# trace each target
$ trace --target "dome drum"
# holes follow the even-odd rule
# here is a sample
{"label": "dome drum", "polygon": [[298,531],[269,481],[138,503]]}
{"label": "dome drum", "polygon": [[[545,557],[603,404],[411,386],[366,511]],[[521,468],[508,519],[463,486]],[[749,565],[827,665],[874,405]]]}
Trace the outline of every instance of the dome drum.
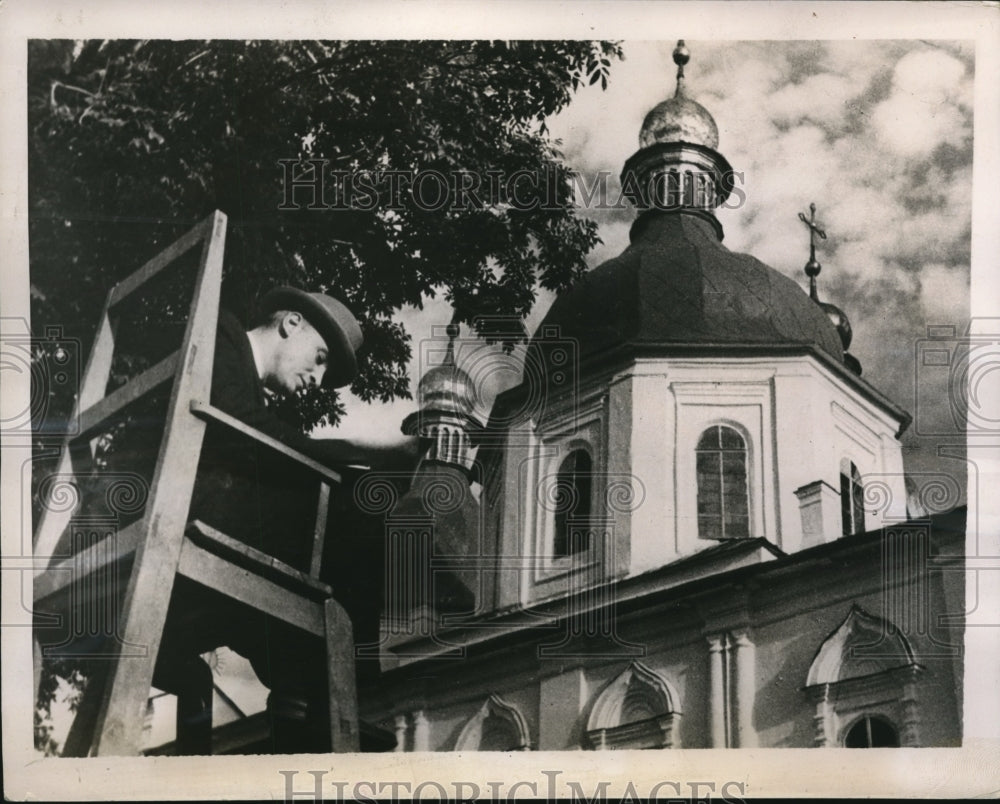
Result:
{"label": "dome drum", "polygon": [[621,175],[623,193],[638,207],[644,209],[653,208],[669,211],[685,208],[711,210],[721,205],[731,195],[735,182],[734,171],[724,157],[707,147],[685,143],[658,143],[642,149],[627,160]]}

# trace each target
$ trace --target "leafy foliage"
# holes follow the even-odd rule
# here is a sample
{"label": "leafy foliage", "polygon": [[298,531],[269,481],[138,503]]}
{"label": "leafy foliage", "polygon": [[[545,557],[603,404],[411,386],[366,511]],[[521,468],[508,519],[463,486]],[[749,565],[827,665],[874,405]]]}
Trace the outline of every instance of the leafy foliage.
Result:
{"label": "leafy foliage", "polygon": [[[534,300],[534,287],[565,288],[584,268],[583,257],[598,240],[593,222],[577,218],[568,202],[571,174],[547,136],[543,121],[569,103],[572,89],[585,81],[606,83],[611,58],[621,56],[617,44],[581,42],[417,42],[57,41],[34,41],[29,50],[31,283],[45,294],[57,322],[87,340],[107,289],[216,207],[230,216],[224,302],[247,318],[263,291],[279,282],[328,291],[345,299],[361,320],[367,341],[354,391],[366,401],[408,396],[409,334],[390,318],[394,311],[443,292],[461,320],[472,323],[480,316],[526,316]],[[302,209],[282,209],[284,172],[279,159],[328,159],[327,171],[395,171],[511,177],[520,172],[547,178],[549,203],[532,210],[511,204],[505,193],[479,195],[483,203],[432,210],[388,186],[377,186],[373,202],[350,209],[308,209],[310,195],[300,188],[293,197]],[[320,400],[299,408],[308,424],[329,418],[334,399],[320,391]],[[520,182],[517,195],[531,207],[532,195],[547,189]]]}

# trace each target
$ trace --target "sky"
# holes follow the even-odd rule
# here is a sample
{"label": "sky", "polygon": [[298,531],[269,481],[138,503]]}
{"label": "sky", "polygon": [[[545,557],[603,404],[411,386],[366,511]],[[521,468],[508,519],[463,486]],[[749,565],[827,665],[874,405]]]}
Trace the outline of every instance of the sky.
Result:
{"label": "sky", "polygon": [[[719,42],[686,40],[692,58],[686,68],[686,91],[711,112],[719,127],[719,150],[743,177],[744,202],[739,208],[718,210],[729,250],[750,253],[807,288],[808,230],[796,217],[814,202],[828,238],[819,245],[819,296],[846,311],[855,333],[850,350],[862,363],[865,379],[915,416],[903,440],[906,468],[920,486],[943,479],[949,491],[933,505],[950,508],[964,498],[964,463],[937,455],[940,444],[964,442],[954,423],[948,389],[954,385],[947,366],[925,367],[917,356],[930,326],[949,325],[961,336],[969,318],[974,54],[973,41],[885,40]],[[638,147],[638,135],[645,113],[675,92],[674,39],[659,42],[623,42],[624,60],[613,64],[606,91],[595,85],[580,90],[567,108],[547,122],[567,163],[585,178],[610,170],[612,198],[623,163]],[[431,299],[422,311],[405,310],[398,316],[414,337],[411,389],[440,348],[443,327],[452,315],[446,301]],[[396,439],[400,421],[417,406],[412,400],[372,406],[350,398],[339,436]],[[591,269],[625,249],[634,212],[588,209],[580,212],[599,222],[602,241],[587,258]],[[526,325],[532,332],[555,297],[542,292]],[[505,385],[517,379],[511,358],[501,358]],[[487,416],[492,387],[487,390],[477,412]],[[476,348],[465,347],[468,366]]]}

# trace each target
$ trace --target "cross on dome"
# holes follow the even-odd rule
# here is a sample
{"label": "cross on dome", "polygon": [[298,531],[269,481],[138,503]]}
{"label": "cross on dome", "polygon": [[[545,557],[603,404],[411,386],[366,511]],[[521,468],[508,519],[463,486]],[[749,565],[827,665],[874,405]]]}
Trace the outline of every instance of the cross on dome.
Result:
{"label": "cross on dome", "polygon": [[818,301],[816,277],[821,272],[821,265],[816,259],[815,249],[817,236],[825,240],[827,236],[825,230],[820,227],[815,218],[816,212],[816,205],[813,201],[809,207],[811,217],[807,218],[803,212],[798,213],[799,220],[805,224],[810,230],[810,258],[804,269],[810,280],[810,295],[813,300]]}

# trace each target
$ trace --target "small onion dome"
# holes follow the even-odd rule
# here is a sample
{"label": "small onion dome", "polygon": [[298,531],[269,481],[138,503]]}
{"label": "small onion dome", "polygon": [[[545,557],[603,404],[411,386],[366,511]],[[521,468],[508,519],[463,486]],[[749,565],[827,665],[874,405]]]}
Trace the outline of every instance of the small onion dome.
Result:
{"label": "small onion dome", "polygon": [[454,359],[453,342],[458,333],[458,325],[452,324],[446,329],[450,338],[445,358],[442,364],[429,369],[420,380],[418,387],[418,403],[421,410],[455,414],[461,416],[469,416],[473,409],[473,394],[471,381],[469,375],[455,365]]}
{"label": "small onion dome", "polygon": [[710,113],[702,106],[686,96],[684,85],[684,67],[690,59],[690,52],[680,39],[673,53],[673,59],[678,68],[675,95],[654,107],[645,117],[639,136],[640,149],[661,143],[685,143],[699,145],[715,150],[719,141],[717,125]]}
{"label": "small onion dome", "polygon": [[849,320],[846,314],[839,308],[831,303],[823,302],[819,302],[819,305],[823,310],[836,328],[845,352],[849,347],[852,339],[852,328]]}
{"label": "small onion dome", "polygon": [[645,117],[639,136],[640,147],[644,148],[659,143],[686,143],[704,146],[714,150],[718,148],[719,138],[717,125],[710,113],[698,103],[682,95],[678,94],[654,107]]}

